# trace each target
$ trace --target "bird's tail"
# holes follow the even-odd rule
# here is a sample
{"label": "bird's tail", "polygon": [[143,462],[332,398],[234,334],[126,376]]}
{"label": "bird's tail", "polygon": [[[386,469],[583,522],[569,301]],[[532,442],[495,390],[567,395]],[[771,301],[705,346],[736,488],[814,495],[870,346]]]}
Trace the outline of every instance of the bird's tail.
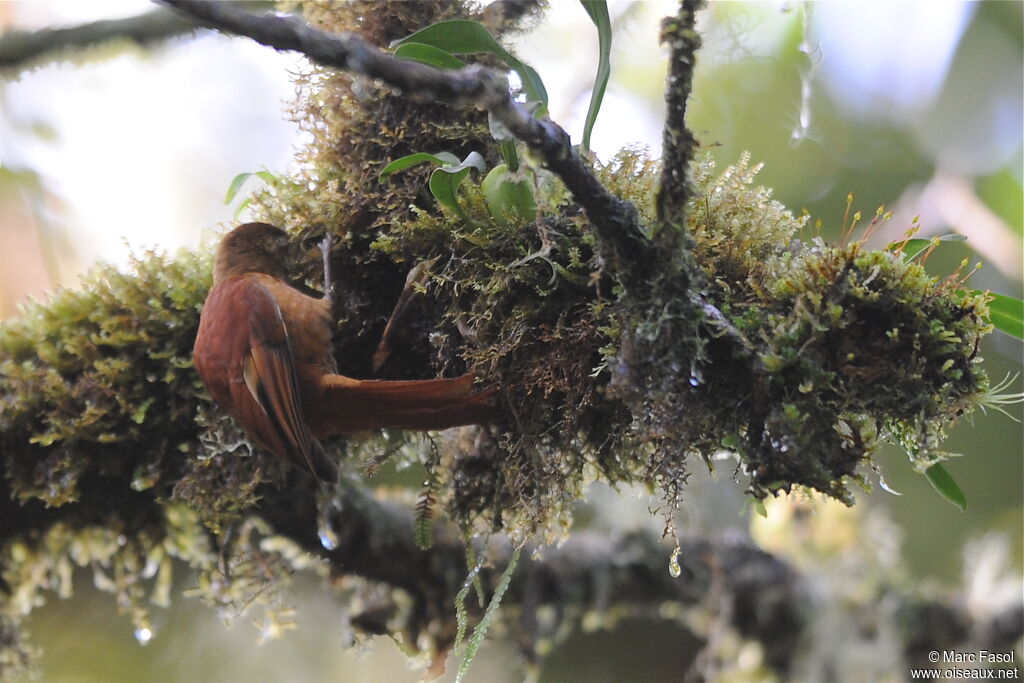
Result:
{"label": "bird's tail", "polygon": [[403,381],[357,380],[338,375],[324,376],[325,391],[321,400],[317,401],[310,425],[314,434],[320,436],[381,428],[394,428],[420,430],[439,430],[457,426],[490,422],[498,416],[498,410],[488,402],[496,391],[473,392],[474,375],[467,374],[457,378]]}

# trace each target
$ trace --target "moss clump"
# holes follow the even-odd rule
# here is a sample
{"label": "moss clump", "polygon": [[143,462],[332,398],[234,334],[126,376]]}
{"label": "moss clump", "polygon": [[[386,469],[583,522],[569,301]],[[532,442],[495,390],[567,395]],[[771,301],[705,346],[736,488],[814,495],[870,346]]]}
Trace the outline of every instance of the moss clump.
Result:
{"label": "moss clump", "polygon": [[[132,263],[132,273],[121,273],[110,267],[100,267],[84,278],[81,291],[62,290],[45,303],[28,304],[21,316],[0,326],[0,429],[6,482],[16,499],[56,506],[80,500],[79,482],[84,479],[108,481],[115,489],[142,490],[158,484],[163,464],[196,449],[195,407],[200,385],[191,365],[191,349],[198,323],[199,311],[210,283],[209,257],[185,254],[173,261],[152,253]],[[102,510],[115,509],[117,498],[97,502]]]}
{"label": "moss clump", "polygon": [[[81,291],[60,290],[47,301],[28,304],[20,317],[0,324],[0,465],[0,679],[29,666],[31,649],[17,635],[17,624],[51,592],[63,598],[71,594],[74,569],[91,568],[96,587],[116,594],[119,609],[131,617],[139,634],[151,632],[150,605],[167,606],[174,558],[182,560],[206,577],[220,565],[211,548],[217,533],[251,513],[263,475],[259,460],[238,455],[249,448],[237,428],[219,416],[201,420],[209,405],[190,360],[201,304],[211,283],[209,255],[183,253],[173,260],[152,252],[132,262],[129,273],[100,265],[84,278]],[[240,561],[232,576],[270,587],[266,572],[254,575],[257,565]],[[237,544],[235,555],[243,557],[253,549]]]}
{"label": "moss clump", "polygon": [[[335,315],[344,331],[335,338],[341,372],[365,376],[370,370],[370,358],[410,265],[382,258],[368,245],[411,217],[413,209],[434,206],[425,185],[430,171],[425,165],[378,182],[378,174],[389,161],[416,152],[451,152],[462,158],[474,150],[485,154],[492,164],[500,157],[490,136],[485,113],[456,109],[444,103],[417,102],[373,83],[335,70],[311,66],[296,77],[298,94],[290,113],[310,140],[297,154],[298,170],[291,178],[282,179],[253,201],[261,217],[306,239],[330,233],[336,238],[332,259],[338,296]],[[477,11],[460,2],[437,0],[410,2],[358,1],[342,3],[297,3],[303,14],[315,27],[334,32],[354,32],[380,48],[431,23],[457,18],[479,18]],[[422,356],[405,357],[400,349],[384,370],[385,376],[408,377],[426,366]],[[306,277],[320,282],[319,261],[313,258],[304,265]]]}
{"label": "moss clump", "polygon": [[[690,455],[709,462],[724,451],[735,452],[750,478],[749,491],[759,497],[801,484],[849,501],[848,483],[885,436],[914,444],[921,463],[941,455],[935,449],[943,428],[960,414],[966,397],[983,390],[987,381],[974,355],[978,338],[988,331],[984,296],[964,294],[889,251],[864,251],[860,243],[832,246],[795,239],[806,219],[794,217],[752,181],[757,171],[745,158],[719,175],[708,157],[691,168],[697,191],[687,214],[698,271],[652,283],[645,302],[626,294],[596,253],[592,229],[579,208],[551,178],[537,172],[538,221],[494,221],[477,186],[466,183],[461,215],[416,208],[412,219],[380,233],[363,260],[386,258],[398,264],[435,260],[429,299],[405,340],[437,369],[469,367],[488,385],[498,387],[508,420],[501,430],[451,442],[439,478],[450,509],[464,522],[531,530],[561,528],[582,487],[592,478],[662,487],[671,503],[680,497]],[[611,189],[637,203],[643,220],[652,221],[656,165],[636,150],[626,150],[599,173]],[[684,275],[722,315],[713,319],[689,298]]]}

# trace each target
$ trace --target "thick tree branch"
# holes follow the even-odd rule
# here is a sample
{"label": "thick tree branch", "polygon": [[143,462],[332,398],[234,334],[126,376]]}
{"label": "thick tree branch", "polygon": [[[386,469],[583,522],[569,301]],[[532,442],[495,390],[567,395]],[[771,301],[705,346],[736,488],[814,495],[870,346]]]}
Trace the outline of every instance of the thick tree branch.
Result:
{"label": "thick tree branch", "polygon": [[624,277],[630,280],[642,278],[650,264],[646,240],[639,227],[638,213],[632,204],[613,195],[604,187],[570,144],[569,135],[552,120],[534,118],[523,105],[513,100],[505,76],[493,70],[476,65],[457,70],[441,70],[411,61],[397,59],[351,34],[332,34],[313,28],[297,17],[266,14],[259,16],[239,10],[230,4],[197,0],[160,0],[204,25],[229,33],[246,36],[276,49],[298,51],[319,65],[341,69],[365,77],[379,80],[413,99],[486,109],[532,151],[562,180],[590,219],[604,248],[606,258],[617,261]]}
{"label": "thick tree branch", "polygon": [[[774,665],[785,666],[791,658],[805,620],[801,613],[804,600],[798,589],[800,578],[785,562],[746,543],[689,538],[680,539],[680,577],[672,578],[668,565],[670,548],[652,532],[623,532],[610,536],[581,530],[559,547],[549,547],[533,558],[534,547],[528,545],[504,605],[518,605],[526,623],[539,606],[554,605],[562,617],[573,617],[593,609],[625,608],[652,615],[668,601],[685,608],[702,605],[716,611],[744,636],[761,642],[770,653]],[[340,574],[354,574],[406,590],[420,602],[419,615],[450,620],[452,605],[466,574],[466,549],[462,538],[452,526],[435,526],[433,547],[425,551],[415,545],[412,510],[399,504],[377,500],[358,484],[347,480],[341,483],[340,504],[328,517],[338,544],[327,551],[318,538],[313,491],[296,491],[295,486],[308,482],[292,482],[286,496],[277,491],[266,495],[258,513],[278,531],[324,559]],[[488,591],[492,590],[510,557],[513,543],[501,535],[490,538],[486,554],[493,564],[481,574]],[[417,630],[416,623],[405,626]]]}
{"label": "thick tree branch", "polygon": [[[589,611],[631,613],[656,619],[669,603],[681,609],[707,609],[716,621],[763,645],[766,664],[785,675],[805,653],[819,619],[833,619],[835,595],[821,589],[815,576],[801,574],[785,561],[743,540],[680,537],[679,576],[673,579],[668,568],[669,547],[654,532],[628,531],[606,534],[583,530],[574,532],[562,546],[545,548],[534,557],[534,546],[526,546],[511,588],[502,604],[519,619],[506,625],[523,630],[519,642],[528,648],[551,636],[561,625],[548,626],[552,632],[538,633],[535,614],[543,606],[554,608],[558,622],[577,619]],[[306,477],[280,489],[269,490],[258,512],[277,530],[310,552],[326,559],[337,575],[356,575],[407,591],[418,602],[418,608],[408,613],[409,622],[398,624],[390,618],[391,632],[427,630],[443,641],[452,620],[452,604],[466,574],[466,549],[461,536],[452,526],[436,525],[433,546],[427,551],[415,545],[413,511],[398,503],[378,500],[360,485],[349,480],[341,482],[340,505],[328,516],[338,545],[327,551],[317,538],[314,484]],[[885,590],[901,615],[902,657],[908,666],[925,666],[928,652],[977,644],[1007,652],[1024,632],[1019,606],[991,614],[970,614],[956,600],[927,599],[894,583]],[[512,542],[498,534],[487,543],[488,568],[481,573],[486,593],[494,588],[511,555]],[[868,604],[846,606],[852,616]]]}
{"label": "thick tree branch", "polygon": [[193,31],[198,28],[195,22],[180,14],[164,9],[157,9],[140,15],[123,19],[103,20],[66,28],[49,28],[33,31],[9,30],[0,36],[0,69],[20,68],[30,63],[61,56],[72,50],[81,50],[112,41],[129,41],[145,46]]}

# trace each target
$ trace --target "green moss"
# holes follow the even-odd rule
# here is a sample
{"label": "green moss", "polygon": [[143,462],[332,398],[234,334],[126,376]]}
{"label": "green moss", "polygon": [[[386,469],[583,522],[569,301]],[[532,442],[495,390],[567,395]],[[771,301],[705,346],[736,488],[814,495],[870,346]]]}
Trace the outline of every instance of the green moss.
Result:
{"label": "green moss", "polygon": [[182,449],[195,450],[194,408],[199,384],[191,365],[191,347],[197,327],[199,311],[209,285],[209,258],[184,254],[175,261],[152,253],[133,263],[132,273],[121,273],[110,267],[99,267],[84,278],[81,291],[61,290],[48,301],[29,304],[20,317],[0,326],[0,422],[5,447],[3,457],[8,485],[20,500],[39,499],[54,507],[79,499],[78,481],[87,475],[128,482],[144,474],[149,465]]}

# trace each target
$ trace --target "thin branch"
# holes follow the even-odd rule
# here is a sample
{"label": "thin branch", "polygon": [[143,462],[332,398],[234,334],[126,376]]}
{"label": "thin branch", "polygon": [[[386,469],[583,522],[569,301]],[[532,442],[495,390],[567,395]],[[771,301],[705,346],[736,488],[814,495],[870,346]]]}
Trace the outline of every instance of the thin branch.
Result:
{"label": "thin branch", "polygon": [[332,34],[313,28],[297,17],[267,14],[256,15],[239,10],[230,3],[195,0],[158,0],[185,13],[201,24],[228,33],[245,36],[276,49],[298,51],[319,65],[336,68],[385,83],[409,98],[486,109],[542,160],[545,165],[563,181],[592,223],[602,246],[603,256],[620,264],[620,274],[629,280],[643,279],[650,264],[647,241],[640,229],[638,213],[632,204],[615,196],[604,187],[571,145],[568,134],[552,120],[534,118],[523,105],[513,100],[505,75],[475,64],[458,70],[443,70],[407,60],[399,60],[352,34]]}
{"label": "thin branch", "polygon": [[165,9],[156,9],[146,13],[123,19],[103,20],[66,28],[48,28],[35,31],[10,30],[0,35],[0,69],[17,69],[43,60],[59,58],[74,50],[81,50],[113,41],[130,41],[142,46],[148,46],[198,29],[194,22],[179,14]]}
{"label": "thin branch", "polygon": [[[665,98],[666,106],[666,119],[663,136],[662,172],[656,207],[659,227],[665,229],[674,226],[678,228],[685,225],[685,211],[691,192],[687,175],[697,141],[692,132],[686,127],[685,118],[687,101],[691,93],[696,52],[702,43],[695,27],[697,10],[704,4],[703,0],[681,0],[678,16],[666,18],[662,26],[661,41],[670,48],[670,66]],[[677,230],[666,229],[665,235],[677,234]]]}

